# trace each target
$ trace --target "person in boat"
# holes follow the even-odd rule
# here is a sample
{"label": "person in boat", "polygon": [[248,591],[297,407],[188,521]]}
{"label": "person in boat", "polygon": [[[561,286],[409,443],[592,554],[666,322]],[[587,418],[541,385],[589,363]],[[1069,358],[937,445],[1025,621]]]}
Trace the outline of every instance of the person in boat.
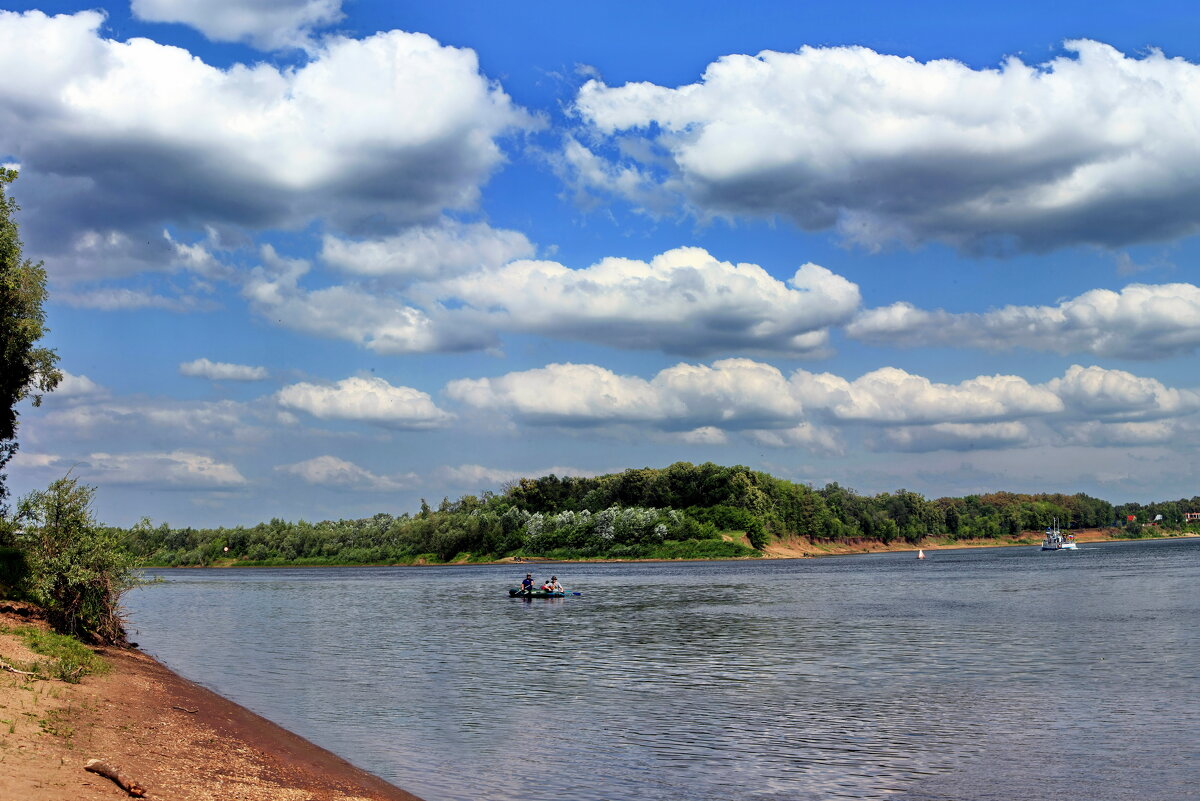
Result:
{"label": "person in boat", "polygon": [[555,576],[552,576],[545,588],[546,589],[551,592],[565,592]]}
{"label": "person in boat", "polygon": [[534,583],[531,574],[527,573],[521,584],[521,593],[528,595],[532,593]]}

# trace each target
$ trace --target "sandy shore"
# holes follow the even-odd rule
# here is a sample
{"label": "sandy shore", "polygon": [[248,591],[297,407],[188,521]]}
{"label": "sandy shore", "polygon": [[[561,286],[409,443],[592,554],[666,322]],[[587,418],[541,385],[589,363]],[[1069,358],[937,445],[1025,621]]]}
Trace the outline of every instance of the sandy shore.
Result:
{"label": "sandy shore", "polygon": [[[79,685],[53,680],[33,680],[0,670],[0,798],[27,801],[87,801],[130,797],[110,780],[83,770],[88,759],[102,759],[147,789],[147,798],[189,801],[420,801],[416,798],[238,705],[179,676],[139,650],[109,648],[101,653],[114,668],[106,675],[85,677]],[[15,635],[0,633],[0,658],[9,663],[28,663],[37,659]],[[9,611],[0,611],[0,626],[29,625],[31,620]]]}

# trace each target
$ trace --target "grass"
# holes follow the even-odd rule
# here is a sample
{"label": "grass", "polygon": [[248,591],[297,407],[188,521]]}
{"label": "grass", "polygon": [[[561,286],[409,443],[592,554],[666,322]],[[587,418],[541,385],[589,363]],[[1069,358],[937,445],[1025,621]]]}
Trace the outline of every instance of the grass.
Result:
{"label": "grass", "polygon": [[38,719],[38,723],[43,732],[50,735],[69,739],[74,733],[74,728],[69,722],[72,712],[68,709],[55,709],[50,711],[43,717]]}
{"label": "grass", "polygon": [[71,683],[78,683],[84,675],[98,675],[108,672],[110,665],[87,646],[75,638],[31,627],[0,628],[0,633],[15,634],[22,639],[30,650],[44,658],[34,662],[29,668],[43,678],[54,678]]}

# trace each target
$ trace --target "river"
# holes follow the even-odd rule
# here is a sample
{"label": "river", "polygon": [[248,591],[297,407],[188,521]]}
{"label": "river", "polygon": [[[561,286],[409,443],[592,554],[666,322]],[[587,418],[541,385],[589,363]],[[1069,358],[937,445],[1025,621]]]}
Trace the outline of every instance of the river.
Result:
{"label": "river", "polygon": [[1043,553],[1033,547],[931,551],[923,562],[906,553],[770,561],[535,565],[538,581],[553,571],[576,597],[528,601],[505,597],[526,571],[523,566],[154,570],[164,582],[130,592],[131,637],[168,666],[419,796],[440,801],[541,798],[581,801],[741,801],[892,798],[913,801],[1060,799],[1168,801],[1200,797],[1200,539],[1084,544],[1077,552]]}

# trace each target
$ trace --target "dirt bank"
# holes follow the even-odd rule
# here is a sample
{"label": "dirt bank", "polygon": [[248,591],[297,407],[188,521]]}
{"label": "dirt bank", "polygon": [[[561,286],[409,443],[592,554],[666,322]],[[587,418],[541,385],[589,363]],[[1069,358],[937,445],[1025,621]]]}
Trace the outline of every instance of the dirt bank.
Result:
{"label": "dirt bank", "polygon": [[[112,782],[83,769],[88,759],[102,759],[147,789],[147,798],[188,801],[414,801],[420,800],[255,714],[175,674],[138,650],[105,649],[102,654],[114,668],[106,675],[85,677],[79,685],[53,680],[35,680],[0,670],[0,798],[27,801],[84,801],[130,797]],[[0,634],[0,661],[25,665],[37,659],[14,634]],[[30,621],[9,611],[0,611],[0,627],[28,626]]]}

